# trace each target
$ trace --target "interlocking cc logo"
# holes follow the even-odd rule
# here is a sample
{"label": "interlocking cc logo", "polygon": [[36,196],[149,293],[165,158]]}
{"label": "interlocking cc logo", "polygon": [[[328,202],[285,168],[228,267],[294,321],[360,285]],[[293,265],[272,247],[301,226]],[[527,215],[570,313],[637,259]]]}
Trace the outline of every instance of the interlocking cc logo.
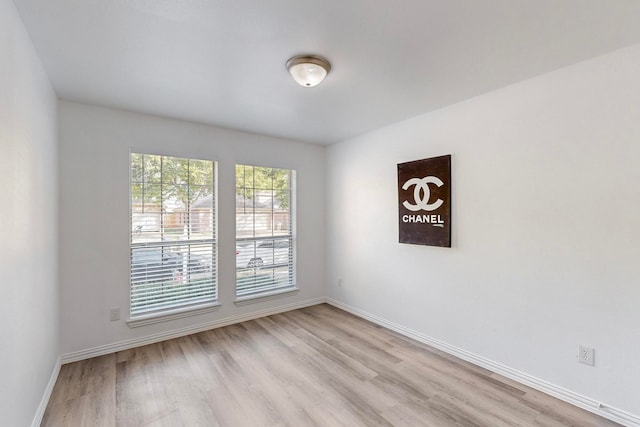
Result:
{"label": "interlocking cc logo", "polygon": [[410,186],[415,186],[414,191],[414,198],[415,204],[411,204],[407,201],[403,201],[403,206],[407,209],[414,212],[420,210],[433,211],[439,208],[445,202],[441,199],[439,199],[433,203],[428,203],[431,195],[429,184],[433,184],[439,187],[443,186],[445,182],[434,176],[429,176],[422,178],[412,178],[408,180],[403,184],[402,189],[407,190]]}

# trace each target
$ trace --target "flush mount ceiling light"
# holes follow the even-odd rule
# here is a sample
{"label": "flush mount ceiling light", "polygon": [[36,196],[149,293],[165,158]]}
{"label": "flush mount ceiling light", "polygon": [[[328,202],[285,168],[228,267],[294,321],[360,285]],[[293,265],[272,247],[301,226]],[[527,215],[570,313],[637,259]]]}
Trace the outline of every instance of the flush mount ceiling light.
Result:
{"label": "flush mount ceiling light", "polygon": [[312,87],[317,85],[322,82],[331,69],[330,63],[325,59],[321,57],[313,55],[302,55],[298,56],[295,56],[288,60],[286,65],[289,72],[295,81],[302,86],[307,87]]}

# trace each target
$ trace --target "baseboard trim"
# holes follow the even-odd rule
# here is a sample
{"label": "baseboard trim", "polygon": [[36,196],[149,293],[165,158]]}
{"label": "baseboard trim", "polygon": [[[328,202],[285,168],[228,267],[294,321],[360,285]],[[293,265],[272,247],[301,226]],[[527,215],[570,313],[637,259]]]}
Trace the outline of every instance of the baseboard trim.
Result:
{"label": "baseboard trim", "polygon": [[32,427],[39,427],[41,424],[49,401],[54,387],[60,372],[61,364],[61,359],[62,358],[58,357],[53,368],[50,378],[42,397],[39,405],[36,412],[33,420],[31,424]]}
{"label": "baseboard trim", "polygon": [[321,297],[311,299],[253,312],[246,314],[224,318],[183,328],[137,338],[117,342],[79,351],[68,353],[61,355],[61,363],[65,364],[108,354],[184,336],[259,318],[284,312],[319,304],[326,302],[326,298]]}
{"label": "baseboard trim", "polygon": [[545,393],[571,404],[608,419],[629,427],[640,427],[640,417],[607,405],[569,390],[557,386],[553,384],[470,352],[456,347],[370,313],[353,306],[331,298],[326,298],[326,302],[331,305],[364,319],[389,329],[420,342],[431,346],[464,360]]}

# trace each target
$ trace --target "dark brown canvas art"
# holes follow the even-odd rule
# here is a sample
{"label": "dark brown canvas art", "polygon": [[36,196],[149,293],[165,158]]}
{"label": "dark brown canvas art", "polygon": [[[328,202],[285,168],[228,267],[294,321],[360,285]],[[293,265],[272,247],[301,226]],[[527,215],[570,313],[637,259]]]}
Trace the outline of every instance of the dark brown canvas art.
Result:
{"label": "dark brown canvas art", "polygon": [[437,157],[398,164],[399,227],[399,243],[405,243],[446,247],[451,247],[451,155]]}

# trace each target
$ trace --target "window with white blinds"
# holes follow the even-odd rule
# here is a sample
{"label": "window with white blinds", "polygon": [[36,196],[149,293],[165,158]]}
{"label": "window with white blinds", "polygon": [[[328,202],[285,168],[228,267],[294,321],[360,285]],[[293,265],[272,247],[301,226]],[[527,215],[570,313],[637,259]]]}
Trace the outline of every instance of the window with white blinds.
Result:
{"label": "window with white blinds", "polygon": [[295,171],[291,170],[242,165],[236,165],[236,296],[241,297],[261,294],[283,289],[295,287]]}
{"label": "window with white blinds", "polygon": [[216,163],[212,161],[188,159],[157,155],[132,153],[130,159],[131,166],[130,173],[130,306],[131,318],[174,310],[180,308],[197,307],[217,301],[217,253],[216,230]]}

